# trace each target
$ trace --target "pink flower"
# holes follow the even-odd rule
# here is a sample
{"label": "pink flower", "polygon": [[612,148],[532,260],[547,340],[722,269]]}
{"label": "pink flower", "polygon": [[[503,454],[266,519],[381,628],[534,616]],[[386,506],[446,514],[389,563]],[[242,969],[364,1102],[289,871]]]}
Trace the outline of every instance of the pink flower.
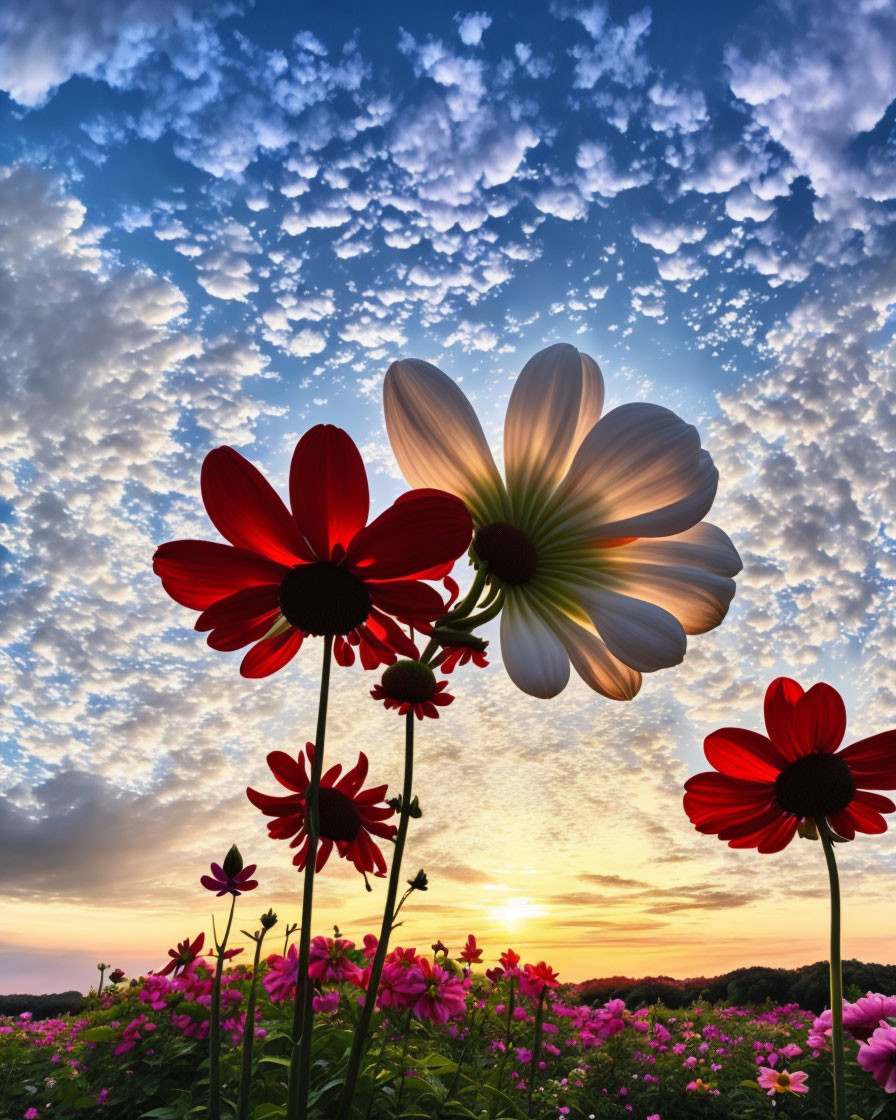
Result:
{"label": "pink flower", "polygon": [[443,1026],[450,1018],[462,1016],[466,1013],[466,992],[462,981],[440,966],[429,962],[428,958],[419,958],[404,978],[402,987],[405,995],[409,997],[413,1013],[420,1019],[429,1019]]}
{"label": "pink flower", "polygon": [[33,1107],[29,1107],[24,1114],[24,1120],[37,1120],[38,1114],[39,1116],[37,1109]]}
{"label": "pink flower", "polygon": [[863,1070],[872,1074],[875,1080],[888,1093],[896,1093],[896,1028],[883,1021],[880,1026],[873,1032],[867,1042],[860,1043],[857,1059]]}
{"label": "pink flower", "polygon": [[268,971],[262,981],[272,1002],[277,1003],[294,996],[298,975],[298,947],[294,944],[289,947],[289,951],[286,957],[276,954],[268,958]]}
{"label": "pink flower", "polygon": [[309,950],[309,977],[325,982],[357,981],[361,974],[361,969],[346,956],[347,952],[354,948],[354,942],[342,938],[335,940],[320,936],[312,939]]}
{"label": "pink flower", "polygon": [[777,1094],[794,1093],[808,1093],[808,1088],[805,1083],[808,1078],[808,1074],[801,1071],[790,1073],[786,1071],[777,1071],[769,1067],[761,1067],[757,1081],[760,1087],[768,1090],[768,1095],[773,1097]]}
{"label": "pink flower", "polygon": [[332,991],[312,998],[312,1007],[315,1012],[331,1014],[337,1012],[340,1001],[340,994],[336,991]]}

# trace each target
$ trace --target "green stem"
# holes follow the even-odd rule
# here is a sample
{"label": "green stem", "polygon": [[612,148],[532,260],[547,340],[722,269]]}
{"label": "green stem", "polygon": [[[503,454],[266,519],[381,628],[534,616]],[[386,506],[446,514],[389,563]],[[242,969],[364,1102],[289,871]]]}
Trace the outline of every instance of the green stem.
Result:
{"label": "green stem", "polygon": [[541,1032],[543,1017],[543,1009],[546,989],[543,985],[536,1011],[533,1046],[530,1068],[530,1073],[527,1097],[527,1116],[532,1117],[532,1099],[535,1082],[538,1059],[540,1052]]}
{"label": "green stem", "polygon": [[406,1016],[403,1044],[399,1068],[399,1081],[398,1090],[396,1095],[395,1112],[394,1114],[395,1120],[399,1120],[402,1100],[406,1079],[407,1053],[408,1053],[411,1030],[411,1010],[409,1009]]}
{"label": "green stem", "polygon": [[303,890],[297,981],[292,1030],[293,1049],[289,1074],[286,1120],[306,1120],[311,1060],[311,1036],[313,1013],[311,1004],[313,989],[308,976],[313,895],[316,861],[319,837],[318,796],[324,749],[333,636],[325,634],[314,756],[306,799],[305,823],[308,837],[308,845]]}
{"label": "green stem", "polygon": [[370,1023],[374,1008],[394,920],[399,878],[409,819],[413,773],[414,729],[414,712],[409,710],[405,718],[405,767],[399,819],[379,941],[371,968],[371,972],[363,1008],[355,1031],[344,1083],[337,1113],[337,1120],[348,1120]]}
{"label": "green stem", "polygon": [[467,1035],[464,1040],[458,1060],[456,1069],[451,1083],[437,1115],[435,1120],[440,1120],[445,1106],[451,1101],[459,1080],[462,1066],[465,1057],[470,1043],[476,1018],[476,1010],[475,1003],[470,1018],[470,1023]]}
{"label": "green stem", "polygon": [[247,1120],[249,1105],[249,1094],[252,1072],[252,1063],[255,1033],[255,1021],[256,987],[261,954],[261,948],[267,929],[262,927],[261,934],[256,937],[256,947],[253,966],[253,974],[247,999],[242,1051],[241,1076],[237,1110],[237,1120]]}
{"label": "green stem", "polygon": [[220,945],[215,936],[215,947],[217,952],[215,976],[211,996],[209,1039],[210,1055],[209,1078],[209,1101],[208,1114],[209,1120],[220,1120],[220,991],[224,960],[223,953],[226,947],[233,918],[237,894],[233,894],[227,925]]}
{"label": "green stem", "polygon": [[485,584],[487,576],[487,565],[481,563],[476,571],[473,583],[467,593],[455,608],[438,619],[435,625],[440,626],[466,616],[475,608]]}
{"label": "green stem", "polygon": [[471,631],[496,617],[500,612],[504,604],[504,595],[499,593],[491,605],[478,614],[462,619],[454,628],[458,630],[462,630],[466,632]]}
{"label": "green stem", "polygon": [[[373,1063],[371,1074],[371,1083],[375,1087],[379,1070],[381,1066],[383,1055],[388,1039],[388,1033],[384,1026],[381,1043],[379,1049]],[[370,1120],[376,1093],[372,1090],[368,1099],[367,1107],[365,1113],[365,1120]]]}
{"label": "green stem", "polygon": [[819,831],[826,860],[830,884],[831,933],[830,938],[830,994],[832,1018],[833,1083],[835,1120],[846,1120],[847,1113],[845,1095],[844,1066],[843,1005],[841,952],[841,913],[839,879],[832,842],[823,826]]}

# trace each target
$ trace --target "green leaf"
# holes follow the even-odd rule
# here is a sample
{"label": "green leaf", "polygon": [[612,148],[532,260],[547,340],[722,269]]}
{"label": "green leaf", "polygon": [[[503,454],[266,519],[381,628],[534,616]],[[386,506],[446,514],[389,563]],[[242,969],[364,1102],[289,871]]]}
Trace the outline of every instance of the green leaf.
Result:
{"label": "green leaf", "polygon": [[250,1115],[251,1120],[273,1120],[273,1118],[281,1118],[286,1116],[286,1106],[270,1103],[261,1103],[254,1108]]}
{"label": "green leaf", "polygon": [[178,1114],[176,1110],[170,1107],[161,1107],[141,1114],[140,1120],[149,1120],[150,1117],[154,1120],[177,1120]]}
{"label": "green leaf", "polygon": [[277,1056],[266,1056],[259,1059],[259,1063],[264,1063],[277,1064],[288,1069],[291,1065],[291,1059]]}
{"label": "green leaf", "polygon": [[78,1037],[78,1041],[89,1042],[107,1042],[119,1040],[122,1036],[122,1030],[108,1026],[97,1026],[81,1031]]}
{"label": "green leaf", "polygon": [[759,1085],[757,1081],[753,1080],[744,1080],[738,1083],[741,1087],[748,1088],[755,1090],[759,1090],[760,1092],[764,1092]]}

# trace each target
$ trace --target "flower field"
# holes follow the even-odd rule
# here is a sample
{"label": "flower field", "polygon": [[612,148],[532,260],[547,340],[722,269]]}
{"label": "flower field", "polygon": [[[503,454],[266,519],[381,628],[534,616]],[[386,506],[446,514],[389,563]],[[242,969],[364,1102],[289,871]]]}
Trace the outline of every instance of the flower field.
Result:
{"label": "flower field", "polygon": [[[395,946],[386,959],[352,1112],[352,1120],[487,1118],[491,1120],[597,1120],[632,1117],[636,1120],[676,1120],[681,1117],[830,1116],[832,1095],[830,1011],[818,1017],[794,1004],[758,1007],[698,1004],[683,1008],[626,1006],[619,998],[592,1006],[577,1003],[546,962],[523,963],[511,949],[501,954],[499,966],[482,970],[482,950],[472,935],[457,955],[437,941],[427,953]],[[60,1019],[33,1020],[28,1013],[0,1020],[0,1120],[60,1119],[97,1115],[119,1120],[174,1120],[208,1111],[210,1015],[215,969],[201,954],[203,940],[195,937],[173,950],[166,972],[103,986],[86,999],[83,1011]],[[240,963],[222,971],[221,996],[221,1117],[269,1120],[285,1116],[298,955],[294,945],[259,959],[257,971]],[[311,939],[309,975],[315,987],[308,1116],[326,1120],[334,1115],[377,944],[369,934],[362,949],[338,935]],[[886,1020],[896,1015],[896,998],[870,994],[844,1006],[846,1083],[851,1115],[866,1120],[894,1115],[896,1031]],[[255,1025],[247,1066],[244,1036],[247,1019]]]}

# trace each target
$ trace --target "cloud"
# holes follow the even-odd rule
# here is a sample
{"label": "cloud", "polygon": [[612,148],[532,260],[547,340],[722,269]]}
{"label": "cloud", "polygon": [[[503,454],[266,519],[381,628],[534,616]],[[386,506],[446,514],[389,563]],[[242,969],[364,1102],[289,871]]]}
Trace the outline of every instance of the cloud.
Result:
{"label": "cloud", "polygon": [[455,17],[458,23],[458,33],[461,40],[466,46],[476,46],[480,45],[483,33],[492,25],[492,18],[484,12],[472,12],[461,18]]}

